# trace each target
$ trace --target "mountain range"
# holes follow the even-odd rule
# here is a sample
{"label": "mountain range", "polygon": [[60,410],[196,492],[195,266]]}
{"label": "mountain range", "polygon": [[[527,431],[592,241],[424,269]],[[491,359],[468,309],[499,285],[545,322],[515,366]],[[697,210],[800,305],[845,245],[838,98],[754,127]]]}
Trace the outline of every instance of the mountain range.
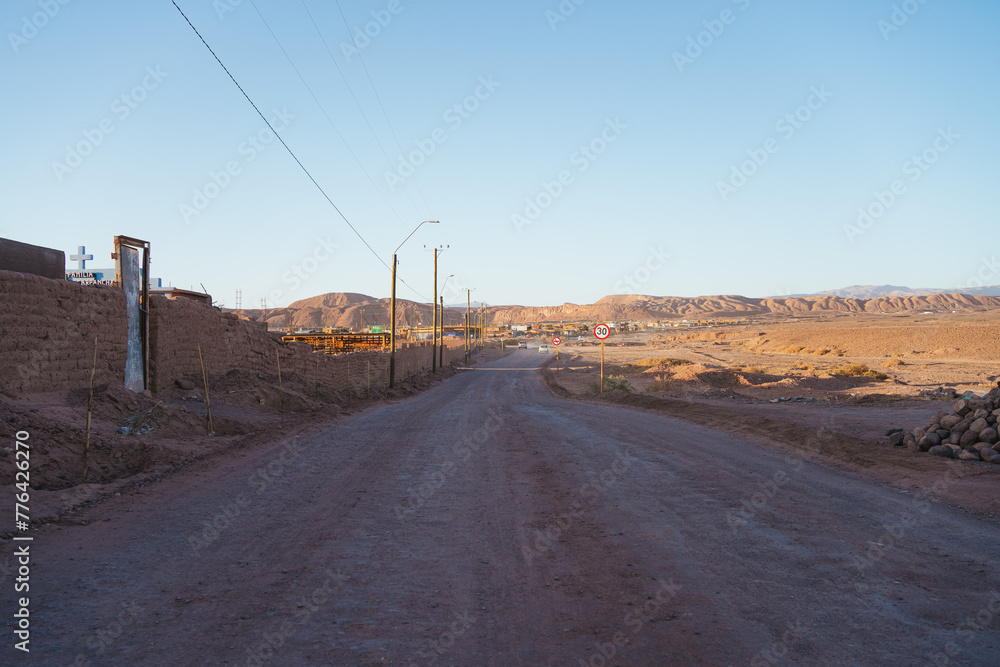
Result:
{"label": "mountain range", "polygon": [[921,296],[933,294],[962,293],[983,296],[1000,296],[1000,286],[971,287],[946,289],[934,288],[911,288],[903,286],[885,285],[856,285],[845,288],[810,294],[784,295],[795,297],[820,296],[834,296],[848,298],[869,299],[881,297],[904,297]]}
{"label": "mountain range", "polygon": [[[752,317],[768,315],[792,316],[827,313],[875,313],[981,311],[1000,309],[1000,287],[981,288],[982,294],[921,290],[886,285],[882,286],[855,286],[820,294],[758,298],[730,295],[682,297],[635,295],[610,295],[588,305],[568,303],[557,306],[531,306],[509,305],[489,307],[490,322],[504,324],[541,322],[612,321],[638,321]],[[327,327],[357,329],[369,325],[389,325],[390,300],[355,293],[329,293],[294,302],[287,307],[267,310],[266,318],[271,328],[313,329]],[[397,326],[429,326],[433,317],[431,305],[397,298]],[[445,325],[461,325],[465,307],[446,306]],[[243,316],[261,320],[261,310],[242,310]]]}

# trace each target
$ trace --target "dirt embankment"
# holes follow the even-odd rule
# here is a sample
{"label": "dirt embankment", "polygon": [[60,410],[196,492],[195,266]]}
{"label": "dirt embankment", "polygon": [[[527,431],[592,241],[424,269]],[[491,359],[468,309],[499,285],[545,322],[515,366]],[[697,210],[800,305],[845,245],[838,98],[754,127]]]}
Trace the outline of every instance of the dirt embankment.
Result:
{"label": "dirt embankment", "polygon": [[[75,506],[107,496],[129,486],[148,484],[180,467],[229,452],[257,447],[358,411],[376,403],[412,395],[460,372],[457,366],[447,366],[434,374],[423,370],[398,379],[394,390],[378,386],[367,388],[362,380],[341,388],[292,373],[282,377],[238,371],[208,377],[213,433],[209,429],[204,388],[173,386],[152,398],[126,390],[118,382],[96,385],[93,399],[90,441],[87,451],[87,481],[83,482],[88,390],[81,388],[9,398],[0,395],[0,449],[6,455],[0,463],[0,477],[13,480],[13,440],[17,431],[28,431],[31,450],[32,519],[40,521],[55,518]],[[497,357],[499,350],[486,349],[473,362],[480,363]]]}
{"label": "dirt embankment", "polygon": [[[993,516],[1000,511],[1000,498],[994,493],[1000,481],[1000,467],[989,463],[963,462],[961,466],[937,457],[922,456],[888,444],[884,432],[895,427],[911,428],[924,422],[947,403],[940,401],[902,401],[888,397],[866,397],[859,400],[788,403],[753,402],[690,394],[682,398],[608,389],[602,394],[593,392],[592,383],[582,384],[578,373],[554,372],[554,359],[544,365],[541,371],[546,387],[555,395],[566,399],[609,403],[662,413],[690,422],[808,452],[829,463],[869,475],[905,491],[934,488],[934,497],[982,515]],[[948,478],[948,484],[939,484],[943,476]],[[600,373],[593,373],[594,381]]]}

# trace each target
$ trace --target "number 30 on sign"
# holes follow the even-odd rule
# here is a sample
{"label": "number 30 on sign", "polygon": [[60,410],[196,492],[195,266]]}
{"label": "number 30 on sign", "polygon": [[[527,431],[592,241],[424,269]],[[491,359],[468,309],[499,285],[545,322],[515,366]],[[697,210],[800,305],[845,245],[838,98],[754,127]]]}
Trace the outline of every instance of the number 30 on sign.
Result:
{"label": "number 30 on sign", "polygon": [[599,323],[594,328],[594,334],[597,339],[603,340],[607,339],[610,335],[610,327],[604,323]]}

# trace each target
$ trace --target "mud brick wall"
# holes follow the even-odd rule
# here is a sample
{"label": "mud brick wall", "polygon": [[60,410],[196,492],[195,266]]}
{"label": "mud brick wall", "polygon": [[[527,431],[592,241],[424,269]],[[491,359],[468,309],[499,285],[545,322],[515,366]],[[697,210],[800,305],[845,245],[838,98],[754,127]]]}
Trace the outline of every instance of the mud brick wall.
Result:
{"label": "mud brick wall", "polygon": [[126,356],[126,325],[124,292],[115,288],[86,286],[67,281],[8,271],[0,271],[0,391],[10,396],[88,386],[94,352],[94,337],[98,337],[96,383],[123,382]]}
{"label": "mud brick wall", "polygon": [[0,237],[0,270],[32,274],[55,279],[65,279],[65,253],[59,250],[20,242]]}
{"label": "mud brick wall", "polygon": [[161,296],[151,296],[150,304],[150,387],[155,393],[173,386],[176,380],[186,379],[201,384],[201,366],[199,360],[199,344],[207,373],[213,374],[224,373],[234,369],[260,373],[273,373],[275,364],[274,355],[275,341],[261,326],[238,319],[235,315],[223,313],[212,306],[184,299],[170,300]]}
{"label": "mud brick wall", "polygon": [[[278,334],[270,334],[259,324],[243,320],[208,305],[180,299],[173,301],[155,295],[151,300],[151,387],[154,392],[164,391],[180,380],[188,380],[201,385],[201,372],[198,357],[199,342],[207,372],[212,375],[238,370],[269,375],[277,374],[277,351],[283,376],[298,375],[310,384],[320,384],[340,389],[380,389],[388,386],[389,353],[368,351],[337,355],[314,354],[308,345],[297,343],[283,344]],[[429,344],[402,344],[397,351],[396,376],[400,382],[411,374],[431,369],[431,348]],[[445,350],[445,364],[456,362],[464,356],[461,342]]]}
{"label": "mud brick wall", "polygon": [[[98,338],[97,384],[124,381],[127,327],[124,292],[114,287],[85,285],[16,272],[0,271],[0,392],[13,396],[88,386],[94,351],[94,336]],[[389,353],[361,352],[333,356],[315,353],[305,344],[283,344],[277,334],[268,333],[262,325],[237,318],[209,305],[181,299],[172,301],[160,296],[150,297],[150,389],[160,393],[184,379],[201,385],[201,368],[198,356],[199,343],[207,372],[213,376],[236,370],[269,375],[277,374],[277,354],[281,355],[282,375],[297,374],[307,381],[342,389],[386,388],[388,384]],[[397,353],[396,378],[401,382],[412,374],[432,368],[430,343],[401,343]],[[451,341],[445,352],[445,365],[462,360],[462,341]]]}

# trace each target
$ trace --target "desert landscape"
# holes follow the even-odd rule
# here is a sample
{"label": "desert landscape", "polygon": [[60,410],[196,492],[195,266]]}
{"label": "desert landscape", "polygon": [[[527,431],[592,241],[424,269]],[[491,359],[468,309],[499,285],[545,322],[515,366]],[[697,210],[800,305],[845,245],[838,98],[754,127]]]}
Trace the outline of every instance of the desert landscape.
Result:
{"label": "desert landscape", "polygon": [[[938,474],[944,462],[919,455],[916,446],[908,451],[890,444],[891,431],[912,432],[943,411],[951,414],[956,398],[966,395],[983,396],[998,386],[997,343],[1000,338],[1000,311],[946,314],[840,315],[763,319],[752,325],[705,327],[615,335],[605,345],[606,394],[599,394],[600,345],[592,338],[560,344],[560,369],[555,372],[555,359],[549,360],[546,381],[561,395],[662,411],[677,417],[802,448],[825,438],[830,441],[819,448],[823,455],[905,489],[915,488]],[[990,491],[1000,480],[1000,468],[984,461],[969,468],[967,481],[948,490],[949,499],[992,518],[1000,509],[999,500]]]}
{"label": "desert landscape", "polygon": [[[430,305],[397,311],[396,385],[391,385],[385,348],[330,354],[297,341],[303,332],[357,330],[388,317],[390,302],[359,294],[321,294],[290,307],[295,336],[261,310],[234,311],[186,300],[151,299],[150,390],[133,392],[118,380],[126,349],[120,291],[0,270],[5,357],[0,393],[1,475],[14,478],[20,438],[31,440],[31,523],[0,535],[8,546],[30,529],[49,562],[37,565],[41,594],[54,601],[36,616],[45,645],[77,662],[175,664],[208,654],[210,661],[266,664],[282,653],[301,663],[436,663],[472,664],[488,653],[530,665],[574,656],[590,665],[624,654],[643,662],[666,650],[686,661],[766,663],[794,645],[797,662],[851,661],[840,638],[846,626],[854,644],[884,663],[895,654],[937,656],[950,641],[950,620],[991,576],[1000,479],[997,449],[999,310],[983,295],[800,297],[790,299],[610,297],[591,305],[528,309],[510,305],[482,308],[487,325],[466,357],[463,335],[447,338],[434,357],[419,317],[434,318]],[[874,633],[856,606],[889,603],[927,634],[916,646],[910,629]],[[49,329],[44,354],[18,317],[28,303],[47,320],[72,323]],[[66,593],[72,584],[108,600],[90,632],[73,628],[89,597]],[[988,664],[1000,638],[989,628],[959,650],[974,664]],[[184,623],[206,628],[159,660]],[[268,587],[232,587],[234,567]],[[813,582],[816,567],[830,573],[826,582],[788,588],[785,577]],[[442,320],[455,331],[466,313],[453,305]],[[140,611],[121,612],[113,603],[123,589]],[[599,317],[618,317],[601,349]],[[309,525],[310,547],[283,523]],[[725,595],[716,601],[698,594],[707,581]],[[6,550],[0,569],[13,574],[15,553]],[[645,598],[643,617],[619,611]],[[469,581],[456,585],[444,564],[458,568]],[[783,604],[790,595],[808,601],[803,609]],[[831,615],[816,611],[831,602],[844,611]],[[96,373],[92,395],[80,381]],[[804,555],[789,560],[786,543]]]}
{"label": "desert landscape", "polygon": [[164,2],[9,0],[2,5],[5,138],[0,170],[0,602],[0,666],[147,667],[627,667],[1000,667],[1000,257],[997,253],[1000,2],[903,0],[820,2],[493,2],[174,0]]}

